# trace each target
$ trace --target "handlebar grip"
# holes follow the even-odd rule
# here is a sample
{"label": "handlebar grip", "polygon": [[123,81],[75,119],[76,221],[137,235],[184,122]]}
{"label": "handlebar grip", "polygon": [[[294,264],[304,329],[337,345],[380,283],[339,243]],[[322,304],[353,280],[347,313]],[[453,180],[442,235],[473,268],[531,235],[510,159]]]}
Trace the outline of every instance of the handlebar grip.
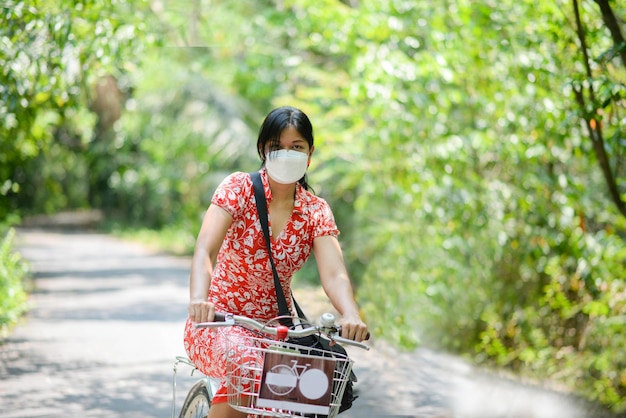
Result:
{"label": "handlebar grip", "polygon": [[213,322],[225,322],[227,314],[222,312],[215,312]]}

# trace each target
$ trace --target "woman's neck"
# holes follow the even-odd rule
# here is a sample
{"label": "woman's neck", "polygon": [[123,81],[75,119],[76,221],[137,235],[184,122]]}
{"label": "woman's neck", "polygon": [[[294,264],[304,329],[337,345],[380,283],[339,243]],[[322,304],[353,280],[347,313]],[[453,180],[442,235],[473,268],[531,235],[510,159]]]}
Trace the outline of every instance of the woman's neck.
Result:
{"label": "woman's neck", "polygon": [[272,194],[272,199],[276,201],[282,202],[289,201],[293,202],[295,200],[295,196],[296,184],[281,184],[274,181],[270,177],[269,183]]}

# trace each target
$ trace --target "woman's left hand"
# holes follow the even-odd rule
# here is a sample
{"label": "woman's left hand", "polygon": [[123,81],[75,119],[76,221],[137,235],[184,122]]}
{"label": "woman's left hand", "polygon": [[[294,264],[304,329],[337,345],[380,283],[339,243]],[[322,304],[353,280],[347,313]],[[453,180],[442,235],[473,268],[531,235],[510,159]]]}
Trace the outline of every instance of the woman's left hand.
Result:
{"label": "woman's left hand", "polygon": [[341,336],[348,339],[353,340],[360,342],[369,339],[369,334],[367,325],[364,323],[358,314],[351,315],[344,315],[338,322],[339,325],[341,325]]}

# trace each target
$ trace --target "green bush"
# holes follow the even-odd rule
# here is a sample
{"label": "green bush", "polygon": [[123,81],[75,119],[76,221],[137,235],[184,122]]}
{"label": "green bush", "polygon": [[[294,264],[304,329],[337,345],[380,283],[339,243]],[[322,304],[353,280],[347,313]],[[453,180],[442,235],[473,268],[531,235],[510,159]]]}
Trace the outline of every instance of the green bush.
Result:
{"label": "green bush", "polygon": [[13,246],[15,233],[15,230],[11,228],[5,234],[0,247],[0,331],[1,335],[5,334],[10,326],[16,322],[19,318],[27,309],[27,294],[25,288],[25,283],[28,273],[28,266],[19,253],[15,251]]}
{"label": "green bush", "polygon": [[626,252],[621,237],[606,232],[584,233],[580,228],[569,231],[559,243],[549,241],[549,235],[544,236],[546,256],[535,261],[535,269],[542,279],[533,283],[535,292],[527,288],[531,282],[521,285],[522,293],[533,297],[517,305],[511,297],[500,298],[500,304],[489,303],[481,318],[484,325],[477,351],[491,357],[499,364],[546,379],[558,380],[578,389],[590,399],[599,401],[615,411],[623,411],[626,406],[626,357],[623,350],[626,340],[623,330],[626,319],[625,286],[623,279],[626,274]]}

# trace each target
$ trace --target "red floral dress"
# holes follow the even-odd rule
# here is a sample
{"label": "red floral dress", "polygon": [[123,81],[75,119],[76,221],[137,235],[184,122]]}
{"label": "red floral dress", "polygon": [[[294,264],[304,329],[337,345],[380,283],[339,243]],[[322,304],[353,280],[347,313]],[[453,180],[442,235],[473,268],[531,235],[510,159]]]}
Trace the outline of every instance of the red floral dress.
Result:
{"label": "red floral dress", "polygon": [[[217,311],[243,315],[265,322],[279,315],[272,271],[256,207],[251,179],[248,173],[236,172],[224,179],[215,192],[211,203],[222,208],[231,214],[233,219],[217,257],[211,280],[208,300],[214,303]],[[311,253],[314,239],[319,236],[339,234],[331,209],[325,200],[310,193],[298,184],[296,190],[294,209],[286,225],[276,239],[271,238],[272,254],[285,296],[292,311],[290,285],[293,274],[301,268]],[[195,329],[188,319],[185,328],[184,345],[190,359],[201,372],[209,376],[222,378],[225,374],[226,352],[226,333],[246,333],[241,328],[217,329]],[[266,170],[260,170],[268,203],[272,200]],[[214,399],[214,403],[226,401],[224,378]],[[269,223],[271,236],[271,213]]]}

